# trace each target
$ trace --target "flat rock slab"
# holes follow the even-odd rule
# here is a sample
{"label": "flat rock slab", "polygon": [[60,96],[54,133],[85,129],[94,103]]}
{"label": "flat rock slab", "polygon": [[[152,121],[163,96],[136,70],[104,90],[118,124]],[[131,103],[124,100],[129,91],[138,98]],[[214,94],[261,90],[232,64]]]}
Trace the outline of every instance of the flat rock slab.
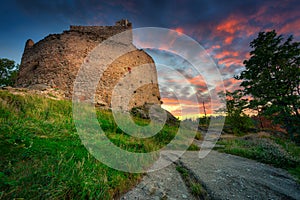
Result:
{"label": "flat rock slab", "polygon": [[179,161],[180,164],[191,172],[199,182],[201,182],[204,187],[207,191],[211,199],[300,199],[300,186],[296,183],[295,179],[288,174],[285,170],[280,169],[251,160],[232,155],[220,153],[212,151],[205,158],[201,159],[198,158],[198,152],[186,152]]}
{"label": "flat rock slab", "polygon": [[[143,200],[176,199],[195,199],[185,184],[176,168],[176,164],[183,167],[196,179],[198,183],[201,183],[206,190],[210,199],[235,199],[239,200],[248,199],[300,199],[300,186],[293,177],[289,175],[287,171],[244,158],[232,155],[220,153],[212,151],[203,159],[199,159],[199,152],[192,152],[188,151],[174,164],[155,172],[147,173],[139,185],[120,198],[123,200],[128,199],[128,200],[137,199]],[[177,152],[164,152],[163,157],[166,160],[175,160],[179,153]]]}
{"label": "flat rock slab", "polygon": [[182,200],[180,199],[187,200],[193,200],[194,198],[189,192],[185,184],[176,168],[175,164],[172,164],[167,167],[160,170],[148,173],[144,176],[142,181],[133,189],[120,198],[123,200],[159,200],[163,199],[167,200]]}

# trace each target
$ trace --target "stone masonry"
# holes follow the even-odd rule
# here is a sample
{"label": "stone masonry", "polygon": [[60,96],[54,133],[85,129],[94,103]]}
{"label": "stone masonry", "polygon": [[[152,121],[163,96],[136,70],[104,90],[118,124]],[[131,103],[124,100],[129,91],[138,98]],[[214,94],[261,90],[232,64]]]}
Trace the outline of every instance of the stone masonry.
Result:
{"label": "stone masonry", "polygon": [[[66,99],[71,99],[73,90],[74,81],[79,70],[86,57],[95,47],[108,38],[123,31],[132,30],[132,24],[127,20],[120,20],[113,26],[70,26],[70,30],[65,31],[60,34],[51,34],[35,44],[31,39],[27,40],[21,62],[20,69],[16,85],[18,87],[24,87],[36,89],[43,88],[56,88],[62,90]],[[145,75],[151,78],[151,83],[144,85],[133,91],[132,98],[129,104],[129,108],[141,106],[146,103],[155,104],[161,104],[159,90],[157,82],[157,73],[153,59],[145,52],[134,47],[135,50],[123,55],[110,64],[103,74],[96,89],[95,102],[98,106],[109,107],[111,106],[112,91],[122,77],[131,72],[134,68],[144,64],[147,66],[144,71],[134,75],[132,79],[136,82],[142,83],[145,79]],[[130,34],[129,41],[132,46],[132,34]],[[135,85],[131,84],[132,88]]]}

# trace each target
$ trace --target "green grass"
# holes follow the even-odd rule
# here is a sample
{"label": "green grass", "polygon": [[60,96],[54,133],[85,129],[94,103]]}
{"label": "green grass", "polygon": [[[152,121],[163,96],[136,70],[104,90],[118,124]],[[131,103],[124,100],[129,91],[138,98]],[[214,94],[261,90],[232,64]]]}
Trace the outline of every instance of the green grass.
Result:
{"label": "green grass", "polygon": [[176,166],[176,169],[180,174],[182,178],[185,182],[189,189],[196,199],[205,199],[203,200],[209,199],[206,191],[203,187],[188,171],[185,167],[181,166]]}
{"label": "green grass", "polygon": [[[112,199],[127,191],[139,182],[142,175],[121,172],[108,167],[97,160],[90,154],[82,144],[76,131],[72,116],[72,111],[71,102],[62,100],[58,101],[32,95],[14,95],[4,91],[0,91],[0,147],[1,151],[0,158],[0,199],[12,199],[16,198],[33,199]],[[173,139],[177,131],[176,127],[166,126],[157,134],[150,138],[144,139],[140,139],[129,136],[116,126],[111,112],[103,110],[97,112],[98,120],[106,134],[116,145],[124,149],[135,152],[148,152],[159,149]],[[140,125],[146,125],[150,122],[135,117],[135,122]]]}
{"label": "green grass", "polygon": [[286,139],[272,137],[268,138],[260,137],[248,137],[239,137],[232,139],[224,139],[220,140],[217,144],[224,146],[220,148],[214,148],[218,151],[240,156],[259,161],[263,163],[270,164],[276,167],[282,168],[288,170],[291,174],[295,176],[298,181],[300,180],[300,146],[298,146],[294,143]]}
{"label": "green grass", "polygon": [[198,151],[201,149],[197,146],[199,145],[197,145],[193,143],[192,143],[187,150],[190,151]]}
{"label": "green grass", "polygon": [[197,183],[192,183],[191,186],[191,190],[194,195],[199,196],[203,194],[204,190],[201,184]]}
{"label": "green grass", "polygon": [[198,140],[203,140],[204,138],[203,139],[203,134],[202,133],[198,131],[195,136],[195,139]]}
{"label": "green grass", "polygon": [[176,166],[176,169],[181,175],[184,179],[187,179],[189,176],[188,170],[181,166]]}

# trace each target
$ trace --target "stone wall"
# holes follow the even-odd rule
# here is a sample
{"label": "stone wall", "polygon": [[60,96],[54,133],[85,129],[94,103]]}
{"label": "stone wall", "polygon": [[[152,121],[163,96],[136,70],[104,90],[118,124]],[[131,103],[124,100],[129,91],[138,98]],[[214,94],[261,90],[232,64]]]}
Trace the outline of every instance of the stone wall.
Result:
{"label": "stone wall", "polygon": [[[104,40],[118,33],[132,29],[131,23],[126,20],[121,20],[114,26],[70,26],[70,30],[65,31],[60,34],[51,34],[35,44],[30,38],[26,43],[20,66],[20,70],[16,85],[18,87],[34,87],[37,85],[43,85],[50,88],[57,88],[63,90],[66,98],[72,98],[73,84],[80,67],[89,53]],[[130,107],[140,106],[146,103],[160,104],[160,96],[158,87],[156,70],[153,59],[143,51],[139,50],[134,47],[135,50],[124,55],[113,62],[105,71],[100,81],[95,95],[97,104],[106,107],[110,107],[112,91],[121,78],[128,74],[128,70],[143,64],[147,65],[145,71],[132,77],[136,82],[143,81],[145,74],[153,80],[153,83],[145,85],[134,91],[133,98],[130,103]],[[132,35],[131,35],[123,42],[132,45]]]}

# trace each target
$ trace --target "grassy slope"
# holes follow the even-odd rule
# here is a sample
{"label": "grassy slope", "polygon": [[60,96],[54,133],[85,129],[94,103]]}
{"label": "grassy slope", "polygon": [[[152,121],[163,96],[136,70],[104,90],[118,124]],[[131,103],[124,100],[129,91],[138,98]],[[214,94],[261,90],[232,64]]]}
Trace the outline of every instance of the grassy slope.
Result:
{"label": "grassy slope", "polygon": [[[24,198],[29,199],[110,199],[119,195],[134,186],[140,179],[142,175],[121,172],[107,167],[90,155],[81,142],[77,134],[72,118],[71,101],[57,101],[31,95],[14,95],[0,90],[0,199]],[[218,142],[225,146],[220,151],[245,157],[286,169],[300,179],[300,147],[291,142],[277,138],[257,138],[240,137],[233,139],[225,139]],[[98,111],[97,115],[101,126],[113,143],[132,152],[146,152],[158,149],[165,145],[168,141],[172,140],[177,131],[176,127],[165,126],[161,132],[153,137],[141,140],[130,137],[117,127],[110,111]],[[135,118],[136,124],[147,125],[148,121]],[[190,149],[198,150],[192,145]]]}
{"label": "grassy slope", "polygon": [[[133,174],[121,172],[110,168],[104,165],[91,156],[82,144],[77,134],[72,118],[72,113],[71,102],[67,101],[57,101],[31,95],[19,96],[21,95],[13,95],[4,91],[0,91],[0,147],[1,151],[0,158],[0,199],[11,199],[15,198],[36,199],[110,199],[126,191],[135,185],[142,176],[139,174]],[[154,137],[146,140],[140,140],[134,139],[125,134],[115,125],[110,112],[106,111],[97,112],[99,122],[109,137],[118,145],[132,151],[144,152],[151,151],[159,148],[173,138],[178,128],[165,126],[161,132]],[[134,119],[137,123],[142,125],[148,124],[146,120]]]}

